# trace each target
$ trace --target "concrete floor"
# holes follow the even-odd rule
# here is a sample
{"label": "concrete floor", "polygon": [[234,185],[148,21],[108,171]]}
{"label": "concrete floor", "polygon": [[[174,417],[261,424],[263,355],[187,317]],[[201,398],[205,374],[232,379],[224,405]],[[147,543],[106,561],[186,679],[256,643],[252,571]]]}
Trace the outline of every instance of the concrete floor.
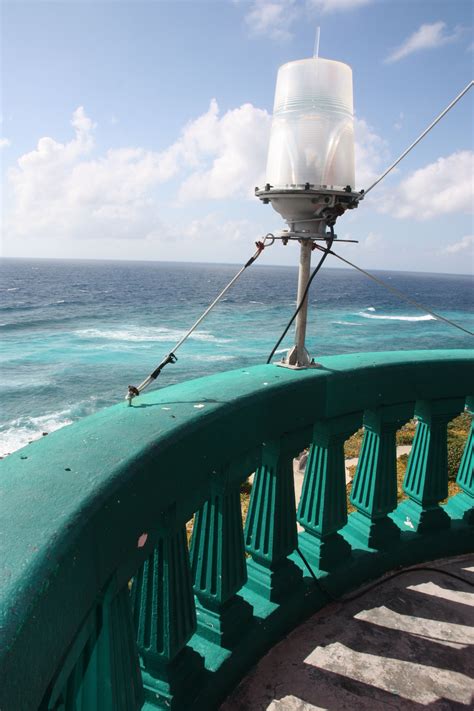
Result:
{"label": "concrete floor", "polygon": [[[331,604],[313,616],[272,649],[248,675],[221,707],[220,711],[310,711],[324,709],[332,711],[377,711],[381,709],[474,709],[474,588],[438,572],[412,571],[389,581],[351,602]],[[453,572],[474,583],[474,555],[436,562],[431,565]]]}

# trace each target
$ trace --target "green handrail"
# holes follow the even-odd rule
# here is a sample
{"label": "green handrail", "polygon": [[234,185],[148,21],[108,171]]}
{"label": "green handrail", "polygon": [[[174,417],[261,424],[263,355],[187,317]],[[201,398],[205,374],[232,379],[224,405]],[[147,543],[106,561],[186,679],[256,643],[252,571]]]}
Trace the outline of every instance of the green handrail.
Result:
{"label": "green handrail", "polygon": [[[473,350],[348,354],[323,358],[319,369],[294,371],[270,365],[235,370],[157,390],[136,400],[133,407],[118,404],[34,443],[0,461],[1,571],[0,708],[4,711],[44,709],[138,709],[144,704],[175,708],[214,708],[255,660],[285,632],[328,600],[295,554],[297,543],[325,587],[336,595],[393,566],[473,550],[472,434],[457,477],[462,492],[441,507],[446,487],[446,423],[463,409],[472,381]],[[405,483],[408,500],[397,507],[393,497],[395,429],[415,413],[420,420]],[[357,511],[347,518],[342,451],[344,439],[364,421],[366,432],[352,495]],[[292,485],[291,458],[311,443],[301,503],[296,515]],[[239,484],[256,471],[248,520],[243,534],[238,495]],[[190,556],[183,525],[196,513]],[[296,516],[305,530],[296,537]]]}

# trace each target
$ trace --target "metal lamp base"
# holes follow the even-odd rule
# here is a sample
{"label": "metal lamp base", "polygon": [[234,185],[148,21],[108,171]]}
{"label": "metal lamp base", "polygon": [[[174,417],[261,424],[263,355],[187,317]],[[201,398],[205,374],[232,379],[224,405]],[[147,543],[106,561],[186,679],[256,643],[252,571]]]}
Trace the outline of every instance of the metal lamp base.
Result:
{"label": "metal lamp base", "polygon": [[295,344],[291,349],[283,360],[275,364],[275,365],[295,370],[299,370],[311,368],[317,368],[322,367],[313,360],[309,355],[305,347],[299,349]]}
{"label": "metal lamp base", "polygon": [[299,370],[320,368],[323,366],[315,362],[312,362],[307,365],[301,365],[297,364],[295,365],[284,362],[286,361],[282,361],[273,364],[276,366],[294,370]]}

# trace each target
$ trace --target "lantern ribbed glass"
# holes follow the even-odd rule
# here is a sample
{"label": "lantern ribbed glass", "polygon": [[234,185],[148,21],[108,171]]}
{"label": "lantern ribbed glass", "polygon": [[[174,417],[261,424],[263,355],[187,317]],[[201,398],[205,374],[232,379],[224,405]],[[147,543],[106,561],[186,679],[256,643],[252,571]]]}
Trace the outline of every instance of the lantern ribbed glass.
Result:
{"label": "lantern ribbed glass", "polygon": [[354,147],[352,70],[346,63],[314,57],[287,63],[281,66],[278,73],[266,175],[266,182],[277,188],[303,187],[307,183],[316,188],[324,187],[340,190],[349,185],[354,188],[355,179],[354,168]]}

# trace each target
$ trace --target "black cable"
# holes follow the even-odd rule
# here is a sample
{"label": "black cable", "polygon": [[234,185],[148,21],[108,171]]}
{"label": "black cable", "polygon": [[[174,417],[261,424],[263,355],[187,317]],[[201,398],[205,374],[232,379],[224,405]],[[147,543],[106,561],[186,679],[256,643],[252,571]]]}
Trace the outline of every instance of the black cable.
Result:
{"label": "black cable", "polygon": [[337,598],[333,597],[329,592],[321,583],[314,572],[312,568],[309,564],[307,560],[301,551],[299,547],[296,547],[296,550],[314,581],[316,586],[320,589],[323,594],[331,601],[337,601]]}
{"label": "black cable", "polygon": [[334,239],[334,229],[332,225],[328,225],[332,236],[328,239],[327,248],[319,247],[317,248],[325,252],[316,266],[307,284],[302,297],[298,305],[286,327],[271,352],[266,362],[269,365],[276,351],[288,332],[295,319],[302,307],[304,303],[313,280],[323,264],[331,249]]}
{"label": "black cable", "polygon": [[314,572],[312,568],[298,546],[297,545],[296,551],[299,555],[315,583],[315,584],[320,590],[328,599],[333,602],[338,602],[339,598],[334,597],[320,581]]}
{"label": "black cable", "polygon": [[474,583],[461,576],[442,569],[428,566],[418,566],[398,571],[397,571],[365,588],[357,593],[347,597],[343,596],[337,600],[341,602],[349,602],[359,598],[368,592],[390,580],[401,575],[419,571],[424,571],[435,572],[453,578],[466,584],[469,586],[474,587]]}
{"label": "black cable", "polygon": [[446,570],[430,566],[417,566],[397,571],[387,576],[364,588],[353,595],[340,597],[334,597],[321,582],[317,577],[313,570],[299,548],[298,546],[296,550],[314,581],[318,588],[326,595],[328,599],[334,602],[350,602],[359,598],[372,590],[389,581],[401,575],[407,574],[412,572],[423,571],[435,572],[455,579],[464,583],[469,586],[474,587],[474,583],[461,576]]}

